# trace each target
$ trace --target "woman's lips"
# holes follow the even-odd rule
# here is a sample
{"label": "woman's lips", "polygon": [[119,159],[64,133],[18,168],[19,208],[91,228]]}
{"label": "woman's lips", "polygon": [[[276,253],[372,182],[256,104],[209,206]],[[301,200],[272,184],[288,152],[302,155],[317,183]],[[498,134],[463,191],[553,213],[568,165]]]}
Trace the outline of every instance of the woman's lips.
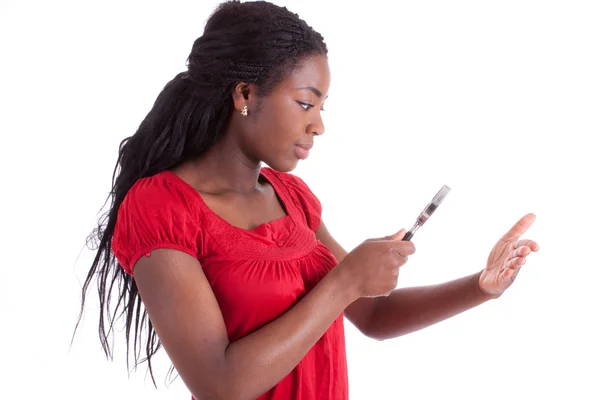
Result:
{"label": "woman's lips", "polygon": [[295,144],[294,149],[296,154],[299,159],[303,160],[307,159],[310,153],[310,149],[314,146],[311,144]]}

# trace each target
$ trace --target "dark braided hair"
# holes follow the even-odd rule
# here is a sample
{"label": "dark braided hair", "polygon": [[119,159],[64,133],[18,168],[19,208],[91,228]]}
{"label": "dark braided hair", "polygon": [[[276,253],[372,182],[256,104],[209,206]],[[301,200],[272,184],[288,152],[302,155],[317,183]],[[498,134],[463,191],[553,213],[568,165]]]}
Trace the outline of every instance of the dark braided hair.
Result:
{"label": "dark braided hair", "polygon": [[[202,155],[216,142],[233,110],[232,91],[238,82],[255,83],[261,96],[267,95],[304,57],[316,54],[327,54],[327,49],[322,37],[295,14],[282,7],[263,1],[250,2],[228,1],[219,5],[208,20],[203,33],[194,43],[188,59],[187,71],[177,74],[164,88],[134,135],[123,140],[119,147],[118,159],[112,176],[112,188],[104,206],[110,201],[110,207],[98,221],[98,225],[89,236],[86,244],[97,252],[82,288],[81,310],[75,331],[81,320],[87,291],[92,280],[96,278],[100,303],[99,334],[101,343],[106,356],[112,359],[112,351],[108,339],[112,332],[116,319],[125,316],[125,332],[127,348],[127,365],[129,370],[131,331],[133,325],[133,342],[134,368],[146,361],[155,387],[151,357],[162,347],[144,308],[134,279],[121,268],[111,249],[118,209],[129,190],[139,179],[156,174]],[[116,283],[118,290],[117,304],[111,314],[111,294]],[[145,357],[140,360],[142,336],[146,338]]]}

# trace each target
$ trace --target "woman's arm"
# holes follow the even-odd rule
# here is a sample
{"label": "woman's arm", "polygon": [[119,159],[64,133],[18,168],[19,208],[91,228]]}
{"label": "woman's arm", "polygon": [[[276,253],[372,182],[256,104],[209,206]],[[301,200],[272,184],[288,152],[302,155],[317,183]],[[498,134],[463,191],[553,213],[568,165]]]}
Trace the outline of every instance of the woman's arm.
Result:
{"label": "woman's arm", "polygon": [[274,386],[294,368],[349,304],[359,296],[345,275],[344,268],[335,268],[312,290],[289,311],[264,327],[233,343],[229,342],[223,318],[215,297],[198,261],[184,252],[164,249],[153,251],[150,257],[142,257],[134,267],[135,280],[148,314],[161,342],[182,379],[194,396],[200,399],[255,399]]}
{"label": "woman's arm", "polygon": [[[345,309],[345,316],[364,334],[369,337],[381,340],[400,336],[429,326],[463,312],[493,298],[480,290],[478,282],[479,273],[436,285],[395,289],[389,296],[372,298],[359,298]],[[347,253],[328,231],[323,221],[316,233],[317,237],[334,255],[339,263],[343,260]]]}

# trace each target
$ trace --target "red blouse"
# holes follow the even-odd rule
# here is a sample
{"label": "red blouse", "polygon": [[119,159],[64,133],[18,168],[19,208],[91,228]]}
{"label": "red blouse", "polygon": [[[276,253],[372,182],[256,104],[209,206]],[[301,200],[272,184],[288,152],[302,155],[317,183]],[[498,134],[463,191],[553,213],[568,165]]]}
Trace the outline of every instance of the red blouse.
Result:
{"label": "red blouse", "polygon": [[[198,258],[220,306],[230,341],[234,342],[267,324],[286,312],[320,281],[337,263],[333,255],[314,235],[320,221],[322,204],[299,177],[264,167],[260,173],[273,186],[288,215],[250,230],[235,227],[210,210],[196,191],[171,171],[165,171],[138,181],[128,193],[119,209],[112,246],[114,254],[125,271],[130,274],[138,259],[156,249],[167,248],[179,250]],[[348,398],[348,386],[343,317],[343,312],[296,367],[274,387],[258,399],[284,400],[297,399],[330,399],[343,400]]]}

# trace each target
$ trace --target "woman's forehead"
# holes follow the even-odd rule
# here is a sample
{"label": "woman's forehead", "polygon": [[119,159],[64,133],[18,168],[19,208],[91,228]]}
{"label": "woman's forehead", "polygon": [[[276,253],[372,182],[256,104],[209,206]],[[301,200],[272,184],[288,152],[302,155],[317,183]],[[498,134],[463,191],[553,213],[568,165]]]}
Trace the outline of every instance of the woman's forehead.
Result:
{"label": "woman's forehead", "polygon": [[289,90],[297,90],[306,89],[310,90],[319,97],[326,95],[329,89],[330,81],[330,72],[327,57],[319,55],[307,57],[301,60],[297,65],[286,77],[282,83],[285,88]]}

